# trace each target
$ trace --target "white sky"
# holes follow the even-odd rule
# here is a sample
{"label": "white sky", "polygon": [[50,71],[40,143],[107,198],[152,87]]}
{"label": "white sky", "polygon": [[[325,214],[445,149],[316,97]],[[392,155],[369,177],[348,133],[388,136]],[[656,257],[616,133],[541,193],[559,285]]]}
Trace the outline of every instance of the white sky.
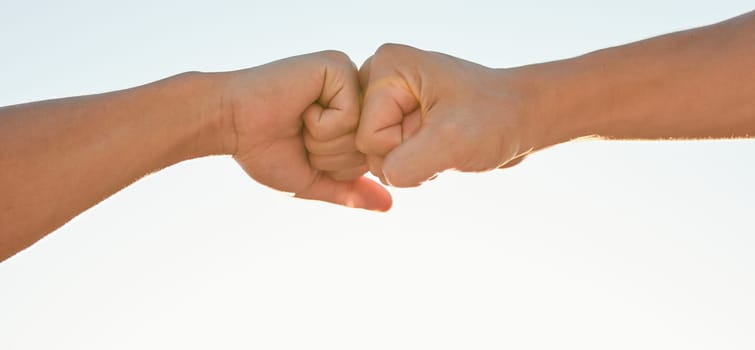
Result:
{"label": "white sky", "polygon": [[[93,208],[31,248],[0,265],[0,349],[312,349],[554,349],[755,349],[755,237],[753,230],[755,141],[713,142],[585,142],[560,146],[533,156],[514,169],[486,174],[446,174],[421,189],[394,190],[395,208],[388,214],[377,214],[289,198],[250,181],[231,159],[219,157],[186,162],[148,177]],[[102,1],[7,1],[0,3],[0,105],[126,88],[189,70],[215,71],[242,68],[293,55],[324,49],[342,49],[360,65],[382,42],[399,42],[451,54],[494,67],[507,67],[567,57],[676,30],[712,23],[753,9],[752,1],[638,1],[615,3],[604,1],[431,1],[314,2],[310,1],[164,2],[139,0],[107,3]]]}

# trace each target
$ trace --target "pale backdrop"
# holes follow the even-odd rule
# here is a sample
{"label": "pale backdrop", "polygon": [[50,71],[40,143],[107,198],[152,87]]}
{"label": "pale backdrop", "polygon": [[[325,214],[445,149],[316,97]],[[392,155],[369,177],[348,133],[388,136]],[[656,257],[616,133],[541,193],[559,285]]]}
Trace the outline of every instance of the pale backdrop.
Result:
{"label": "pale backdrop", "polygon": [[[0,265],[0,349],[563,349],[755,349],[755,240],[753,218],[755,191],[755,141],[722,142],[587,142],[560,146],[531,157],[514,169],[479,175],[445,174],[422,189],[394,190],[395,208],[387,215],[292,199],[250,181],[230,158],[218,157],[186,162],[146,178],[90,210],[29,249]],[[340,49],[360,64],[383,42],[398,42],[447,53],[499,68],[563,58],[672,31],[712,23],[753,9],[753,1],[430,1],[423,3],[408,1],[206,1],[132,1],[3,1],[0,6],[0,105],[126,88],[189,70],[214,71],[250,67],[283,57],[325,49]]]}

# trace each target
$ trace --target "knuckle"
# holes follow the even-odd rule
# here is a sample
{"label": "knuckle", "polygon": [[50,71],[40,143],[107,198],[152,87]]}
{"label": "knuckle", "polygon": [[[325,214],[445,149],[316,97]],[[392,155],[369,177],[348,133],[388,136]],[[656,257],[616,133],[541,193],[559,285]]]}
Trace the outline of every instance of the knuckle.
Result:
{"label": "knuckle", "polygon": [[329,63],[342,64],[346,64],[353,65],[352,61],[347,54],[341,51],[337,50],[327,50],[319,52],[319,55]]}
{"label": "knuckle", "polygon": [[322,144],[315,139],[307,129],[307,131],[303,137],[304,144],[307,151],[314,154],[318,154],[321,153]]}
{"label": "knuckle", "polygon": [[404,45],[393,43],[385,43],[380,45],[376,51],[374,56],[389,56],[394,55],[406,50],[408,47]]}
{"label": "knuckle", "polygon": [[311,139],[314,139],[311,141],[325,141],[329,138],[327,138],[327,133],[325,129],[321,124],[317,123],[312,123],[315,125],[309,125],[307,126],[307,130]]}

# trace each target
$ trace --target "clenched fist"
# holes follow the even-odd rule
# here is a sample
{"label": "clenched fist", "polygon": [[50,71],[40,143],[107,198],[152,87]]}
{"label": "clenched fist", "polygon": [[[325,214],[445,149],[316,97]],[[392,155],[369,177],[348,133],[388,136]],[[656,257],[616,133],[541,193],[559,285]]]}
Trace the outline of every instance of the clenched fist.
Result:
{"label": "clenched fist", "polygon": [[512,89],[514,82],[508,71],[493,69],[439,53],[423,51],[403,45],[385,44],[360,69],[360,80],[365,90],[364,103],[356,142],[359,150],[366,154],[370,171],[385,183],[399,187],[415,186],[448,169],[470,172],[485,171],[516,163],[533,147],[530,138],[528,120],[523,117],[525,111],[521,102],[520,89]]}
{"label": "clenched fist", "polygon": [[230,116],[236,132],[236,149],[232,153],[238,162],[251,177],[268,186],[286,192],[294,193],[296,197],[326,201],[348,206],[377,210],[387,210],[391,205],[390,195],[381,186],[362,176],[367,170],[364,155],[355,148],[355,136],[360,114],[359,94],[360,90],[356,68],[346,55],[334,50],[289,58],[246,70],[226,73],[224,98],[230,106]]}

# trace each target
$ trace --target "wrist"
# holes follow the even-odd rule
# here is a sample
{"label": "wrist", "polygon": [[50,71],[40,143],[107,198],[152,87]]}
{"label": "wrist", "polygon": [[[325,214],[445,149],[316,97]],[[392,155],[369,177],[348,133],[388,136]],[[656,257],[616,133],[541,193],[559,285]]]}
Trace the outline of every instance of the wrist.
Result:
{"label": "wrist", "polygon": [[[218,73],[186,72],[172,77],[165,80],[169,85],[168,90],[173,91],[172,110],[181,114],[175,116],[179,118],[180,127],[185,131],[184,158],[188,159],[211,155],[233,154],[235,151],[236,137],[233,124],[231,103],[223,96],[224,88],[225,74]],[[176,112],[166,112],[172,115]]]}
{"label": "wrist", "polygon": [[526,117],[533,129],[534,151],[576,139],[592,137],[610,137],[606,131],[611,128],[614,109],[611,84],[606,82],[603,62],[597,61],[590,55],[575,58],[520,67],[512,69],[519,87],[524,93]]}
{"label": "wrist", "polygon": [[522,153],[540,150],[582,136],[573,123],[566,115],[565,111],[572,108],[565,105],[572,99],[564,95],[564,91],[558,78],[550,72],[551,69],[544,64],[539,64],[508,69],[499,70],[503,83],[503,89],[507,94],[505,109],[514,115],[519,121],[521,143],[520,148]]}

